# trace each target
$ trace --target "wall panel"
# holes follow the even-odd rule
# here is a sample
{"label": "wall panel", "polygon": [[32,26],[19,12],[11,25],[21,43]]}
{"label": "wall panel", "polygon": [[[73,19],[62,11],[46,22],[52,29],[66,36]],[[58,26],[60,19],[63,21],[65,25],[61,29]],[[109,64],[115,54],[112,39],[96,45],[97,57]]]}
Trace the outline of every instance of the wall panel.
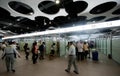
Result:
{"label": "wall panel", "polygon": [[120,38],[113,38],[112,41],[112,58],[119,63],[120,63]]}

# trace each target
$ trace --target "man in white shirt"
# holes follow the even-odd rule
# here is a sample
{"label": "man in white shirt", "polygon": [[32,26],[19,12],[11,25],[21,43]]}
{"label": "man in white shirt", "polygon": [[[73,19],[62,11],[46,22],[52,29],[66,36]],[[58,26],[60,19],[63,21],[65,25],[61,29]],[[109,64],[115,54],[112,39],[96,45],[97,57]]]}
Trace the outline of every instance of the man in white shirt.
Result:
{"label": "man in white shirt", "polygon": [[73,46],[73,42],[70,42],[70,46],[68,54],[69,54],[68,67],[68,68],[64,70],[69,73],[72,65],[72,63],[74,67],[74,71],[72,72],[76,72],[74,73],[79,74],[78,71],[78,69],[76,65],[76,60],[75,62],[76,58],[76,50],[74,44]]}
{"label": "man in white shirt", "polygon": [[84,42],[80,41],[76,44],[78,45],[76,46],[78,50],[78,54],[77,58],[78,62],[80,59],[81,61],[84,60],[84,56],[83,47],[83,43]]}

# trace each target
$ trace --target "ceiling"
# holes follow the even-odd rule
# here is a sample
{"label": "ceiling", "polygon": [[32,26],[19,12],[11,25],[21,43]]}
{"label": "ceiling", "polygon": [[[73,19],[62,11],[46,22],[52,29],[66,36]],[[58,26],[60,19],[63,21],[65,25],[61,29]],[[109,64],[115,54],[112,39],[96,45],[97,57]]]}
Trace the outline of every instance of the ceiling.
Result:
{"label": "ceiling", "polygon": [[[73,26],[80,26],[82,25],[96,23],[108,21],[119,20],[120,18],[120,0],[60,0],[60,4],[56,4],[55,1],[57,0],[0,0],[0,35],[12,35],[29,33],[39,31],[51,30],[57,28],[61,28]],[[101,29],[103,30],[99,30],[99,32],[108,32],[112,30],[113,29]],[[84,30],[82,33],[85,32]],[[96,32],[96,30],[93,31]]]}

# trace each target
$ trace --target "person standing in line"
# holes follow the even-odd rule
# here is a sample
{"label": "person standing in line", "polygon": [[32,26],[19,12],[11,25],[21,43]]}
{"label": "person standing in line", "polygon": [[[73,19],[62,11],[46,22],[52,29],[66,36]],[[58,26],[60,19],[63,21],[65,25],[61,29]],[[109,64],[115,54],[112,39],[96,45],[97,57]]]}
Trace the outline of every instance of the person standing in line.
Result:
{"label": "person standing in line", "polygon": [[16,48],[19,52],[20,50],[20,46],[17,42],[16,44]]}
{"label": "person standing in line", "polygon": [[[18,57],[21,57],[19,52],[14,48],[11,45],[12,45],[12,42],[9,42],[9,45],[7,47],[5,47],[2,57],[3,60],[5,56],[6,68],[7,68],[7,72],[12,71],[12,72],[15,72],[14,63],[15,62],[15,54],[17,54],[18,55]],[[14,53],[15,53],[15,54]]]}
{"label": "person standing in line", "polygon": [[89,45],[89,57],[90,59],[92,48],[93,50],[95,43],[94,45],[94,41],[90,41],[88,45]]}
{"label": "person standing in line", "polygon": [[27,60],[28,60],[29,52],[29,50],[28,43],[25,43],[24,48],[23,46],[26,56],[25,55],[26,59]]}
{"label": "person standing in line", "polygon": [[55,55],[55,44],[54,42],[51,46],[51,54],[54,55]]}
{"label": "person standing in line", "polygon": [[73,42],[68,43],[70,44],[69,50],[68,53],[69,54],[68,58],[69,56],[68,61],[68,65],[67,69],[64,70],[69,73],[71,69],[72,63],[74,67],[74,71],[73,72],[77,74],[79,74],[78,71],[78,69],[76,63],[76,54],[75,45],[74,47]]}
{"label": "person standing in line", "polygon": [[83,49],[83,45],[82,41],[79,41],[77,44],[78,54],[77,58],[78,62],[80,59],[81,61],[84,60],[84,54]]}
{"label": "person standing in line", "polygon": [[45,42],[43,42],[39,47],[40,55],[39,59],[42,60],[44,59],[45,47]]}
{"label": "person standing in line", "polygon": [[38,55],[38,49],[37,42],[34,42],[32,48],[32,56],[33,64],[37,63]]}
{"label": "person standing in line", "polygon": [[87,42],[84,42],[83,47],[85,59],[87,59],[87,56],[89,52],[89,46]]}
{"label": "person standing in line", "polygon": [[49,59],[52,60],[55,56],[55,44],[54,42],[51,46],[51,51],[50,52]]}

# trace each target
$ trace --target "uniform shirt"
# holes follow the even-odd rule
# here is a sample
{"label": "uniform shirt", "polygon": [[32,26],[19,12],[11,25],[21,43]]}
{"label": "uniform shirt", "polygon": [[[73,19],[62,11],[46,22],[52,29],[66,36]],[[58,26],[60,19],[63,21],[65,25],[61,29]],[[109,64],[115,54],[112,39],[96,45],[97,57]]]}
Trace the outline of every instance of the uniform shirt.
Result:
{"label": "uniform shirt", "polygon": [[69,50],[68,54],[71,55],[76,55],[76,50],[74,45],[71,45],[69,49]]}

